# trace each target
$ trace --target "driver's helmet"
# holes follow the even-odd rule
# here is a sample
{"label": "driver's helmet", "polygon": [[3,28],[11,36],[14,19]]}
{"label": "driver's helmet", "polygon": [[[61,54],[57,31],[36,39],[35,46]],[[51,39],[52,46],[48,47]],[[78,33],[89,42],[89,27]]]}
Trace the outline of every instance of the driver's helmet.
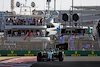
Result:
{"label": "driver's helmet", "polygon": [[49,49],[51,50],[53,48],[50,47]]}

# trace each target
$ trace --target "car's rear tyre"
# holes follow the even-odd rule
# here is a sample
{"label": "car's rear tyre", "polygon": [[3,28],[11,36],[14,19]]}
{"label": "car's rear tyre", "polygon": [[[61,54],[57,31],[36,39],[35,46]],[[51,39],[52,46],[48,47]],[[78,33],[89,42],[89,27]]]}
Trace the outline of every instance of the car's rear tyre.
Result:
{"label": "car's rear tyre", "polygon": [[54,61],[54,59],[51,60]]}
{"label": "car's rear tyre", "polygon": [[37,57],[37,61],[43,61],[41,60],[42,56],[41,52],[38,52]]}
{"label": "car's rear tyre", "polygon": [[59,58],[59,61],[63,61],[63,58]]}
{"label": "car's rear tyre", "polygon": [[63,53],[61,52],[59,52],[59,61],[63,61]]}
{"label": "car's rear tyre", "polygon": [[50,59],[46,60],[49,61],[50,61]]}

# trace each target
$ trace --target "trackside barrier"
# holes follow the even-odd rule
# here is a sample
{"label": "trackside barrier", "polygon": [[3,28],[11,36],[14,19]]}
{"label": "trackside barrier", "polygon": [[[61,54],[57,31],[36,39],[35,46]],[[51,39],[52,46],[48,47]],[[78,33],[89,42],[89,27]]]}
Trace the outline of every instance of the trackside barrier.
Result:
{"label": "trackside barrier", "polygon": [[36,56],[38,54],[36,53],[43,50],[0,50],[0,56]]}
{"label": "trackside barrier", "polygon": [[100,56],[100,51],[64,51],[65,56]]}
{"label": "trackside barrier", "polygon": [[[0,56],[36,56],[38,54],[36,53],[43,50],[0,50]],[[64,55],[67,56],[100,56],[100,51],[72,51],[64,50]]]}

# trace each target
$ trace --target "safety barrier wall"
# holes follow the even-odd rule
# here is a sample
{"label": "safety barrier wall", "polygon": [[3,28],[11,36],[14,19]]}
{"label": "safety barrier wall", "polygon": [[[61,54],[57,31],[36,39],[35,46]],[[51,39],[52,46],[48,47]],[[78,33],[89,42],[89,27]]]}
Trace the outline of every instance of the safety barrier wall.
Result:
{"label": "safety barrier wall", "polygon": [[64,51],[65,56],[100,56],[100,51]]}
{"label": "safety barrier wall", "polygon": [[34,56],[38,54],[36,53],[43,50],[0,50],[0,56]]}
{"label": "safety barrier wall", "polygon": [[[36,53],[43,50],[0,50],[0,56],[36,56],[38,54]],[[100,56],[100,51],[70,51],[64,50],[64,55],[67,56]]]}

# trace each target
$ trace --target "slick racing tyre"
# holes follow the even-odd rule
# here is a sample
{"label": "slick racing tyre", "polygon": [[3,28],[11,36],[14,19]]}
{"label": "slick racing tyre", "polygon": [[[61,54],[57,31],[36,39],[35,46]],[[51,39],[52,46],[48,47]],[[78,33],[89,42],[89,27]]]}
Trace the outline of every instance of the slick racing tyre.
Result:
{"label": "slick racing tyre", "polygon": [[61,52],[59,52],[59,61],[63,61],[63,53]]}
{"label": "slick racing tyre", "polygon": [[54,61],[54,59],[51,60]]}
{"label": "slick racing tyre", "polygon": [[41,61],[42,57],[42,53],[40,52],[38,52],[37,57],[37,61]]}

